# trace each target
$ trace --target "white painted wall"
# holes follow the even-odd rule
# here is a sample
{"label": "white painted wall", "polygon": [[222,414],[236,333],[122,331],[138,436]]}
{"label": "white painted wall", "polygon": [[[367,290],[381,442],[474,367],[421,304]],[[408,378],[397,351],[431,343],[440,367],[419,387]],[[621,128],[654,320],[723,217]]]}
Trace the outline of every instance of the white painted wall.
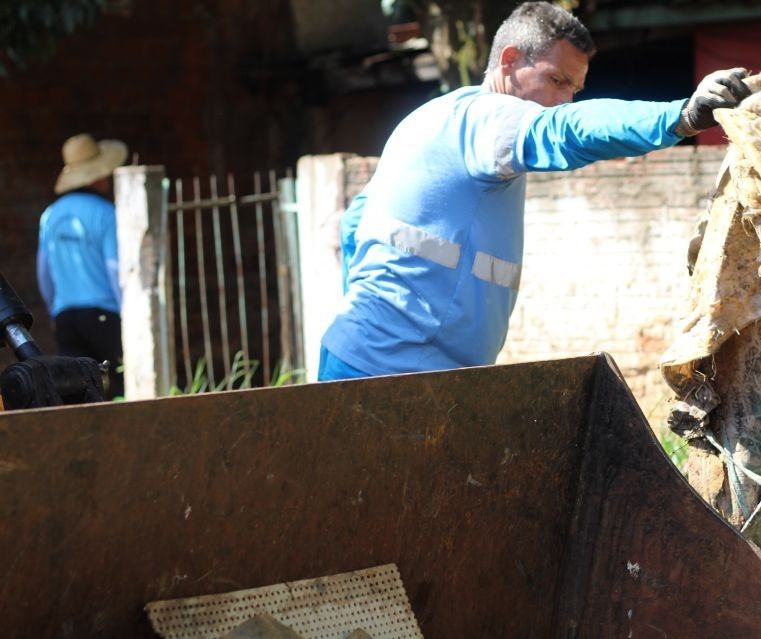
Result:
{"label": "white painted wall", "polygon": [[334,316],[342,295],[341,278],[339,222],[345,207],[345,176],[344,165],[347,154],[334,154],[318,156],[305,156],[299,159],[297,166],[297,184],[299,255],[301,272],[303,326],[304,336],[305,364],[307,381],[315,381],[318,373],[320,341],[323,334]]}

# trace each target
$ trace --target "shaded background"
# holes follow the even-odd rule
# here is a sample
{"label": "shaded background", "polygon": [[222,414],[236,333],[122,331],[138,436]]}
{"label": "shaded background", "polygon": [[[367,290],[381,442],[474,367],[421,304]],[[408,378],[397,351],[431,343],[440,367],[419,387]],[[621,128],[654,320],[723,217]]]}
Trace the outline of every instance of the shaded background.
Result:
{"label": "shaded background", "polygon": [[[413,37],[434,34],[428,2],[399,3],[396,12],[384,16],[378,0],[221,0],[217,1],[123,0],[110,3],[92,26],[80,28],[60,42],[51,59],[30,63],[25,70],[9,64],[7,76],[0,79],[0,268],[38,320],[33,331],[44,350],[53,350],[53,339],[36,284],[34,266],[39,215],[53,198],[52,187],[61,165],[60,146],[68,136],[87,130],[97,138],[117,138],[126,141],[137,164],[164,164],[171,179],[234,172],[244,192],[253,170],[285,172],[302,155],[343,151],[377,156],[392,128],[406,113],[441,91],[430,48]],[[761,45],[757,36],[761,20],[761,8],[754,2],[671,1],[661,3],[592,0],[568,3],[591,29],[599,47],[581,98],[601,97],[666,100],[689,96],[696,79],[712,69],[740,65],[761,67]],[[480,1],[439,3],[449,28],[458,20],[483,23],[479,37],[488,44],[495,29],[515,3]],[[388,39],[405,40],[395,22],[413,23],[409,45],[392,47]],[[699,143],[723,143],[722,138],[705,136]]]}

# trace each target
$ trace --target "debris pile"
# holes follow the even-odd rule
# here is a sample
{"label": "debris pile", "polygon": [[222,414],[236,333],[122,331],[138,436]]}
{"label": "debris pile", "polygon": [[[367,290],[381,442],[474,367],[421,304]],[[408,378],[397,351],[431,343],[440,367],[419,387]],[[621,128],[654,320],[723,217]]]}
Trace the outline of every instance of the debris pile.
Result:
{"label": "debris pile", "polygon": [[761,316],[761,74],[744,80],[754,92],[735,109],[719,109],[714,114],[728,136],[729,147],[717,179],[716,190],[689,250],[691,281],[687,313],[683,319],[678,337],[661,359],[661,372],[676,396],[669,418],[669,428],[690,441],[689,480],[698,492],[734,525],[748,529],[759,501],[758,473],[761,468],[761,390]]}

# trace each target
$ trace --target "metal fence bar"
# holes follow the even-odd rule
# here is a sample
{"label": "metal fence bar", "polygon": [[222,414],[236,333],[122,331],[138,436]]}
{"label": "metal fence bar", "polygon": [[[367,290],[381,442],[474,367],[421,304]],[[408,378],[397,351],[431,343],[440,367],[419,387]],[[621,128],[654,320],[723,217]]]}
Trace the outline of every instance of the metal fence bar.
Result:
{"label": "metal fence bar", "polygon": [[301,291],[297,221],[296,187],[292,172],[289,168],[285,178],[279,181],[280,199],[280,205],[283,215],[290,283],[291,310],[293,321],[293,368],[303,368],[305,363],[302,332]]}
{"label": "metal fence bar", "polygon": [[[232,388],[231,364],[227,314],[226,292],[223,257],[223,253],[219,207],[213,204],[212,214],[216,269],[218,302],[220,318],[220,328],[222,344],[222,353],[224,374],[223,379],[227,380],[226,386],[228,390]],[[210,176],[210,189],[212,200],[217,200],[217,176]]]}
{"label": "metal fence bar", "polygon": [[222,197],[204,199],[200,198],[195,198],[186,202],[182,202],[178,201],[174,203],[168,204],[168,212],[175,212],[185,210],[199,208],[209,208],[213,206],[228,205],[230,201],[230,196],[220,196]]}
{"label": "metal fence bar", "polygon": [[170,184],[164,173],[161,180],[161,196],[159,200],[161,207],[161,217],[158,247],[157,277],[156,281],[157,299],[159,310],[159,350],[161,354],[161,365],[158,377],[159,381],[158,389],[164,394],[169,394],[176,377],[176,353],[174,335],[174,303],[170,237],[168,219],[168,213],[166,206]]}
{"label": "metal fence bar", "polygon": [[[197,207],[205,208],[209,208],[215,205],[220,206],[229,206],[233,200],[235,196],[230,195],[214,198],[193,200],[184,203],[178,202],[168,204],[168,212],[175,212],[181,210],[193,209]],[[237,199],[238,204],[243,205],[252,204],[258,202],[267,202],[278,198],[278,191],[256,194],[244,195]]]}
{"label": "metal fence bar", "polygon": [[270,192],[241,196],[239,199],[239,204],[244,205],[261,202],[266,202],[278,199],[278,191],[270,191]]}
{"label": "metal fence bar", "polygon": [[240,326],[241,348],[243,356],[243,369],[247,380],[250,373],[250,352],[248,340],[246,303],[244,274],[238,212],[235,195],[235,183],[233,175],[228,173],[228,191],[232,198],[230,205],[230,212],[237,285],[239,322]]}
{"label": "metal fence bar", "polygon": [[[177,231],[178,275],[178,281],[180,312],[180,327],[183,359],[186,379],[186,385],[190,385],[193,379],[192,363],[190,357],[187,305],[187,290],[185,244],[184,215],[183,210],[178,210],[176,227]],[[181,178],[175,181],[177,202],[182,204],[183,196],[183,187]]]}
{"label": "metal fence bar", "polygon": [[[266,245],[264,233],[263,207],[261,200],[255,200],[255,207],[257,238],[258,264],[259,272],[260,308],[262,328],[262,368],[264,385],[268,386],[270,382],[270,371],[269,323],[268,300],[266,274]],[[259,172],[254,172],[254,190],[256,195],[262,196],[261,177]]]}
{"label": "metal fence bar", "polygon": [[[199,343],[191,350],[193,334],[203,333],[203,358],[206,363],[207,391],[223,385],[228,389],[249,382],[256,368],[252,366],[252,357],[259,359],[262,371],[259,384],[270,385],[277,375],[303,367],[303,348],[298,330],[301,322],[298,304],[300,293],[295,215],[296,210],[294,182],[291,171],[285,180],[279,180],[275,171],[255,172],[253,193],[239,196],[233,174],[227,174],[227,194],[220,194],[217,176],[209,176],[209,196],[202,197],[202,182],[199,176],[193,178],[193,194],[185,199],[183,180],[176,180],[176,201],[167,205],[166,210],[176,213],[177,238],[173,244],[177,251],[179,324],[184,372],[189,390],[197,373],[192,359],[198,356]],[[253,342],[248,304],[255,293],[246,288],[254,283],[246,273],[247,253],[252,247],[256,250],[258,301],[261,329]],[[198,282],[196,288],[191,284],[192,256],[187,255],[186,216],[192,209],[194,216]],[[233,307],[228,308],[227,281],[234,277],[238,306],[237,310],[240,332],[240,350],[233,359],[232,352],[238,345],[231,324]],[[279,317],[279,342],[276,362],[271,345],[271,303]],[[215,261],[218,315],[211,305],[211,261]],[[240,207],[246,205],[254,209],[252,218],[241,218]],[[196,299],[197,295],[201,313],[191,315],[189,303],[195,307]],[[256,231],[256,241],[244,241],[244,233]],[[227,237],[225,214],[229,212],[231,238]],[[213,236],[206,237],[204,226],[212,225]],[[269,299],[276,286],[278,301]],[[207,211],[211,213],[211,221],[206,221]]]}
{"label": "metal fence bar", "polygon": [[[288,281],[289,274],[288,269],[286,248],[282,216],[278,200],[274,200],[272,204],[272,214],[277,280],[278,298],[280,322],[280,342],[281,348],[279,369],[278,374],[292,369],[292,327],[289,310],[291,302]],[[269,171],[270,190],[277,190],[277,179],[274,171]]]}
{"label": "metal fence bar", "polygon": [[196,238],[198,264],[199,286],[204,345],[204,351],[206,363],[207,378],[209,383],[209,388],[213,389],[216,385],[214,374],[211,341],[210,325],[207,298],[206,278],[204,261],[203,228],[200,201],[200,179],[196,176],[193,180],[194,189]]}

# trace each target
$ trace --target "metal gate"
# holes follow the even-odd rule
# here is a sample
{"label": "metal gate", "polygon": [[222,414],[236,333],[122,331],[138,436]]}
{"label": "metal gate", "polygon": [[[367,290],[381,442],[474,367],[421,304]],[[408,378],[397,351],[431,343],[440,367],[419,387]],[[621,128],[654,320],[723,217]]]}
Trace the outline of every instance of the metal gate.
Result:
{"label": "metal gate", "polygon": [[172,279],[178,388],[185,392],[228,389],[281,383],[297,374],[303,366],[298,268],[298,249],[295,213],[295,182],[290,172],[279,180],[273,170],[265,176],[258,172],[249,178],[251,192],[242,196],[235,178],[230,174],[223,182],[213,176],[203,181],[198,177],[187,180],[178,179],[166,190]]}

